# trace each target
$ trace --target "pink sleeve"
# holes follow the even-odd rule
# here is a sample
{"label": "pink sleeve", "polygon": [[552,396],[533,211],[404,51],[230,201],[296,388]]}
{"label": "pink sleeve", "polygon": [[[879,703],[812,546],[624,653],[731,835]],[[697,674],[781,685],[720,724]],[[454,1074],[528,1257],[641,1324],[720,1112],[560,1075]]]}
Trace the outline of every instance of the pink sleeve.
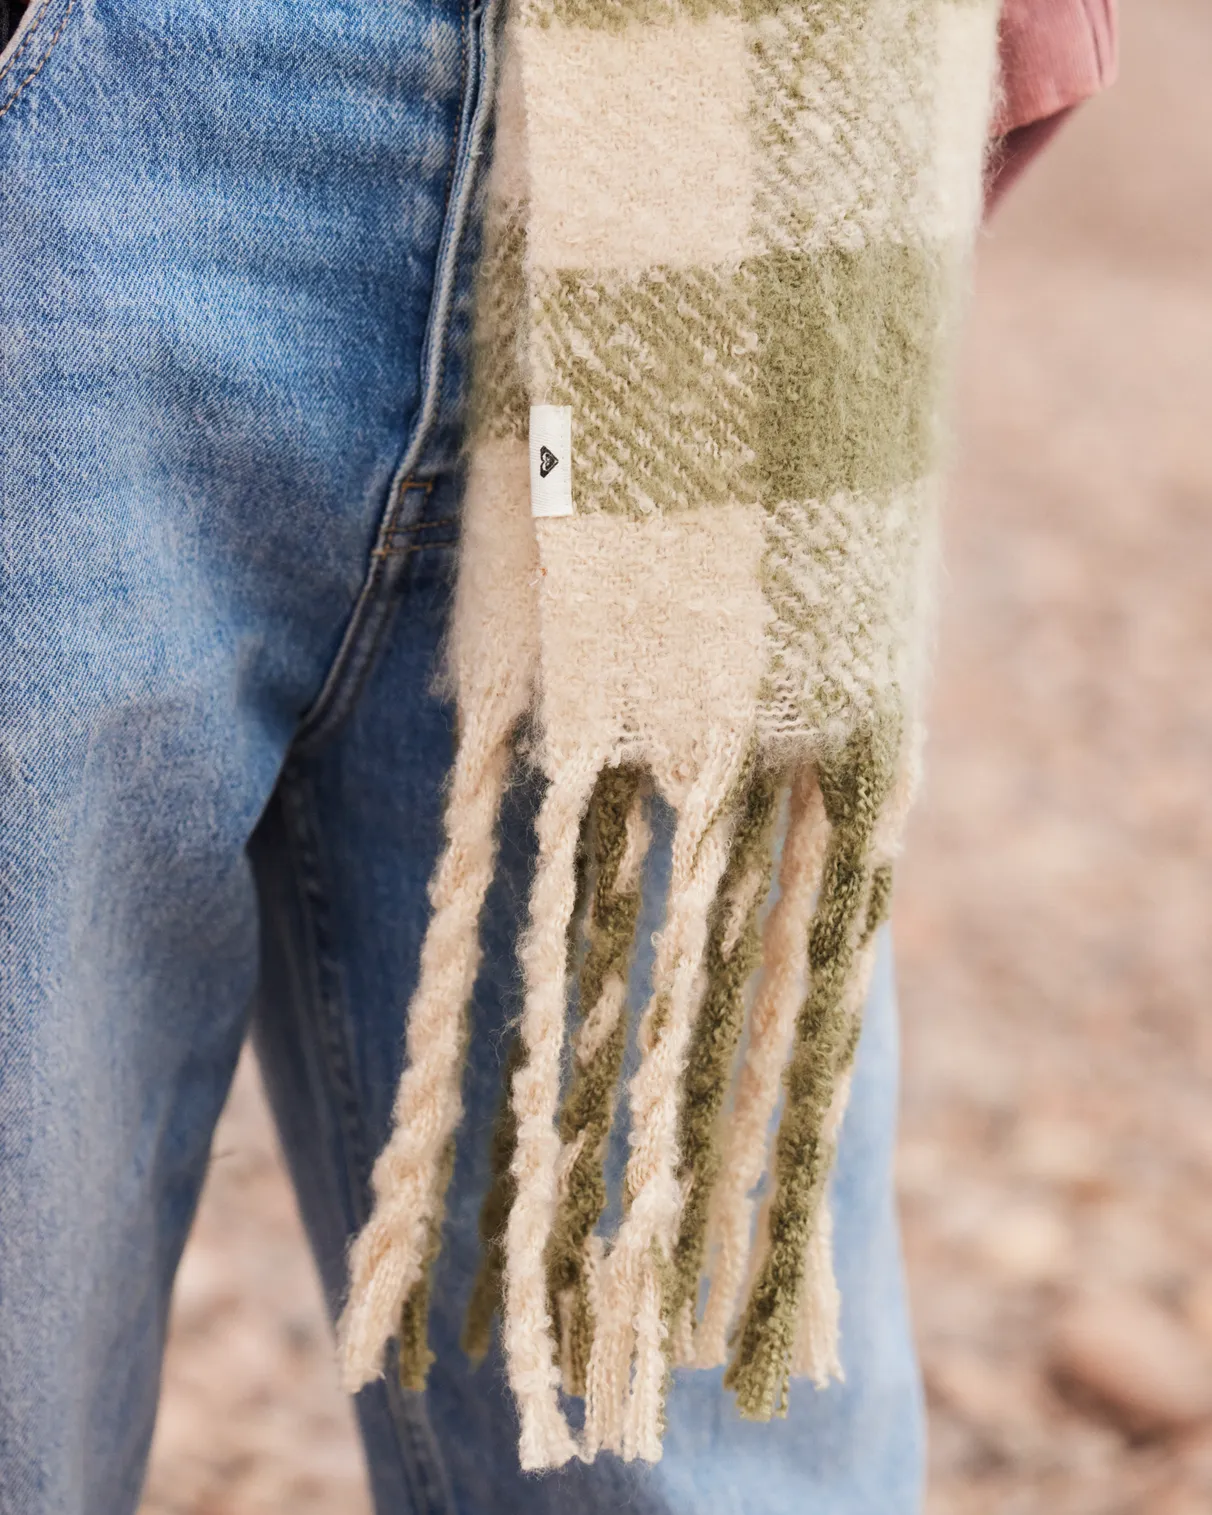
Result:
{"label": "pink sleeve", "polygon": [[1118,65],[1116,0],[1004,0],[1000,26],[1001,96],[992,127],[996,145],[991,153],[986,188],[986,212],[990,211],[1044,147],[1076,106],[1115,81]]}
{"label": "pink sleeve", "polygon": [[1076,105],[1110,85],[1117,74],[1116,0],[1004,0],[1000,32],[1002,99],[995,118],[994,132],[997,137]]}

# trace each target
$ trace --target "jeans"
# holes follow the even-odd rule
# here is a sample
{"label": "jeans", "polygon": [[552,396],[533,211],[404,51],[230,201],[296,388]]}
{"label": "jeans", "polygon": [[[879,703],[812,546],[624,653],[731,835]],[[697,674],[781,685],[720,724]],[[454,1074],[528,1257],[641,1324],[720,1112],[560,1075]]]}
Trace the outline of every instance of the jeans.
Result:
{"label": "jeans", "polygon": [[[136,1507],[151,1434],[170,1291],[242,1040],[253,1035],[330,1307],[340,1308],[346,1244],[367,1216],[369,1168],[387,1132],[453,740],[451,712],[434,688],[457,551],[460,439],[479,180],[490,143],[492,18],[471,0],[34,0],[0,63],[0,1490],[1,1515],[125,1515]],[[890,1176],[897,1054],[890,956],[880,958],[835,1185],[846,1385],[795,1388],[787,1423],[742,1424],[714,1374],[680,1375],[671,1394],[665,1459],[652,1469],[611,1459],[524,1478],[499,1356],[472,1372],[458,1349],[508,1025],[517,1010],[513,946],[526,893],[535,795],[523,782],[506,803],[500,876],[487,906],[461,1137],[431,1326],[438,1359],[425,1396],[403,1393],[391,1373],[357,1398],[379,1515],[638,1512],[650,1515],[911,1515],[919,1508],[922,1450],[919,1386],[905,1312]],[[659,910],[660,862],[648,887]]]}

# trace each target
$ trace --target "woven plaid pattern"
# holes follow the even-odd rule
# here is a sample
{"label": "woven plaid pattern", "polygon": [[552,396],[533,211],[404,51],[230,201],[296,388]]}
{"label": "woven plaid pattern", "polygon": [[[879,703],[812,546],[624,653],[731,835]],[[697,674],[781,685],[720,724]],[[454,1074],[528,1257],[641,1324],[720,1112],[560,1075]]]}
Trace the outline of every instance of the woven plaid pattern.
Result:
{"label": "woven plaid pattern", "polygon": [[[478,306],[463,556],[450,655],[462,737],[393,1137],[375,1169],[376,1213],[355,1247],[342,1350],[351,1387],[376,1370],[386,1335],[401,1334],[407,1382],[424,1378],[424,1276],[438,1245],[446,1159],[457,1119],[461,1019],[475,969],[475,922],[491,870],[493,820],[511,735],[528,709],[532,752],[548,778],[523,964],[527,993],[485,1214],[488,1249],[473,1308],[477,1351],[498,1293],[526,1468],[598,1453],[657,1458],[669,1365],[725,1362],[742,1413],[763,1419],[784,1409],[792,1369],[825,1383],[838,1366],[837,1309],[826,1193],[873,952],[916,768],[919,692],[929,630],[935,498],[944,458],[946,376],[979,209],[996,40],[995,0],[519,0],[508,20]],[[671,880],[628,1103],[632,1132],[621,1225],[609,1241],[596,1234],[634,912],[630,906],[647,795],[657,790],[677,813]],[[528,518],[529,407],[571,411],[573,514]],[[588,923],[576,1039],[565,1033],[581,911]],[[777,901],[760,924],[773,870],[773,818],[790,795]],[[559,1405],[559,1390],[585,1396],[584,1430],[574,1437]],[[751,1191],[764,1168],[772,1172],[768,1206],[755,1229]],[[783,1088],[786,1106],[772,1147],[767,1131]],[[698,1316],[700,1268],[711,1281],[705,1314]]]}
{"label": "woven plaid pattern", "polygon": [[[518,40],[529,129],[529,371],[532,402],[572,406],[577,512],[670,517],[724,504],[761,513],[766,543],[762,573],[770,614],[760,719],[765,735],[820,745],[844,737],[859,712],[904,704],[922,622],[914,591],[942,444],[940,404],[961,277],[979,211],[981,158],[994,46],[994,7],[951,0],[806,0],[803,4],[530,0],[519,12]],[[574,522],[543,523],[539,535],[576,532]]]}

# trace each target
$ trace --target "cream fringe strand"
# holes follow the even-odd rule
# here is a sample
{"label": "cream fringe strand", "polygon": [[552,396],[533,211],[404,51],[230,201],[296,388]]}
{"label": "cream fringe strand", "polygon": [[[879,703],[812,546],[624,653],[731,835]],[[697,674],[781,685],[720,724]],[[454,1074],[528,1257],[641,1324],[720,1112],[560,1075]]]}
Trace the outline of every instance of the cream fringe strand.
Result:
{"label": "cream fringe strand", "polygon": [[568,932],[577,899],[577,857],[581,820],[602,763],[592,754],[566,764],[548,788],[537,821],[538,856],[532,889],[530,923],[521,949],[526,998],[519,1030],[524,1059],[513,1078],[512,1099],[516,1130],[512,1172],[516,1194],[509,1214],[505,1244],[504,1339],[508,1374],[521,1419],[519,1454],[522,1467],[529,1470],[561,1466],[577,1453],[575,1443],[557,1401],[559,1381],[548,1301],[546,1253],[557,1201],[557,1175],[562,1145],[555,1125],[564,1039],[568,965]]}
{"label": "cream fringe strand", "polygon": [[625,1458],[657,1459],[668,1365],[664,1342],[668,1333],[662,1316],[663,1278],[670,1270],[681,1204],[677,1138],[682,1081],[695,1017],[703,987],[701,970],[710,910],[726,865],[735,812],[734,799],[747,751],[734,742],[711,754],[681,808],[673,844],[665,927],[658,938],[650,999],[640,1025],[641,1062],[629,1089],[632,1149],[625,1177],[627,1212],[597,1279],[598,1312],[587,1374],[584,1455],[591,1458],[602,1447],[618,1451]]}
{"label": "cream fringe strand", "polygon": [[447,843],[431,885],[432,918],[423,944],[418,983],[407,1015],[406,1067],[395,1098],[392,1134],[372,1173],[373,1213],[350,1250],[350,1296],[337,1328],[342,1384],[352,1394],[381,1372],[385,1344],[396,1331],[406,1298],[420,1279],[430,1248],[430,1230],[443,1205],[439,1190],[450,1144],[462,1113],[461,1086],[466,1035],[465,1012],[480,961],[479,917],[495,868],[497,817],[512,758],[513,702],[502,700],[472,715],[459,746],[446,813]]}

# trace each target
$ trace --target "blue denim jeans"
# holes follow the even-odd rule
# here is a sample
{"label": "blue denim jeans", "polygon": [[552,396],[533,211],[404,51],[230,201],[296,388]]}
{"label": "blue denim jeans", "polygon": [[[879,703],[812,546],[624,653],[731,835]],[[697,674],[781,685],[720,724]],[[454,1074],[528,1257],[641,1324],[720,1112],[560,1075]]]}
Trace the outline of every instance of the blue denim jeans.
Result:
{"label": "blue denim jeans", "polygon": [[[478,185],[490,137],[493,19],[476,0],[35,0],[0,63],[0,1441],[1,1515],[128,1515],[136,1506],[152,1429],[169,1294],[241,1043],[253,1034],[330,1306],[340,1305],[345,1247],[366,1216],[369,1168],[387,1130],[451,750],[451,712],[433,692],[457,549],[460,431]],[[513,950],[529,865],[534,794],[523,784],[506,806],[501,875],[488,904],[462,1135],[432,1324],[438,1358],[426,1396],[405,1395],[390,1374],[357,1401],[379,1515],[607,1515],[914,1515],[921,1498],[920,1394],[906,1320],[890,1181],[896,1078],[895,1012],[888,950],[876,977],[835,1189],[847,1382],[824,1393],[799,1385],[786,1424],[742,1424],[714,1374],[679,1377],[670,1400],[665,1459],[653,1469],[604,1459],[537,1478],[520,1474],[500,1360],[471,1372],[455,1344],[476,1256],[476,1222],[517,979]]]}

